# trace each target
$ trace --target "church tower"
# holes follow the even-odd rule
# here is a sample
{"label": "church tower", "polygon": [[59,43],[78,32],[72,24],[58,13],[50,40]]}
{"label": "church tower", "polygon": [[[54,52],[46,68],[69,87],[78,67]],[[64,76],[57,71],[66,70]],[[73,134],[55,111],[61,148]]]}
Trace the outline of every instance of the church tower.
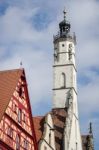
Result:
{"label": "church tower", "polygon": [[76,40],[75,35],[71,36],[70,34],[70,30],[71,26],[69,22],[67,21],[66,17],[66,13],[64,10],[64,19],[61,23],[60,21],[59,27],[60,31],[59,31],[58,35],[54,36],[54,63],[53,68],[54,74],[54,78],[53,98],[53,108],[61,108],[68,107],[68,103],[67,98],[68,92],[72,90],[76,98],[77,93],[76,84],[76,73],[75,56],[75,48]]}
{"label": "church tower", "polygon": [[68,115],[67,115],[65,124],[64,133],[64,150],[71,150],[73,149],[78,150],[82,150],[82,146],[80,130],[79,125],[77,99],[77,89],[76,82],[77,84],[76,77],[77,71],[75,61],[75,52],[76,38],[75,34],[73,35],[71,35],[70,31],[71,25],[67,20],[66,16],[66,12],[64,9],[63,14],[64,12],[64,17],[63,21],[59,23],[59,31],[58,35],[54,36],[54,56],[53,75],[53,110],[60,110],[64,109],[66,110]]}

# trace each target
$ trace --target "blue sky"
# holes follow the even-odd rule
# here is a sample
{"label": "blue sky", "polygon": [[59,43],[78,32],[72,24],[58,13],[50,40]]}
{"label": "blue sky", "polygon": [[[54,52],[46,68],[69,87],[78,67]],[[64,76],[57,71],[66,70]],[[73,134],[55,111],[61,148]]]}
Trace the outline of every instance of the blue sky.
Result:
{"label": "blue sky", "polygon": [[81,132],[88,133],[88,125],[90,121],[92,121],[94,130],[95,144],[96,150],[99,150],[98,136],[99,134],[99,72],[99,36],[99,1],[95,0],[85,0],[81,1],[77,0],[60,0],[62,1],[52,0],[48,1],[44,0],[4,0],[6,1],[1,0],[0,3],[0,70],[20,68],[20,62],[23,61],[23,67],[25,68],[28,82],[29,92],[30,97],[31,101],[32,109],[34,115],[42,115],[47,112],[51,109],[52,97],[52,78],[53,50],[53,34],[56,34],[58,30],[58,24],[63,18],[62,10],[65,6],[68,12],[67,15],[68,20],[71,22],[71,32],[75,32],[77,37],[76,56],[76,61],[78,73],[78,81],[77,79],[78,87],[78,96],[79,112],[81,128]]}

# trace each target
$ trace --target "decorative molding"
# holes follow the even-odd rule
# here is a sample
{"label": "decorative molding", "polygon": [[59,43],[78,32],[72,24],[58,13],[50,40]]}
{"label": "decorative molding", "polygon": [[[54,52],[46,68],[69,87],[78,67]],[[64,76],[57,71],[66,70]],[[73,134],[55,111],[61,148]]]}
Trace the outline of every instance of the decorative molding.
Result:
{"label": "decorative molding", "polygon": [[58,65],[53,65],[53,67],[58,67],[69,66],[73,66],[76,72],[77,72],[77,70],[74,64],[56,64]]}
{"label": "decorative molding", "polygon": [[75,92],[77,96],[77,92],[74,87],[66,87],[62,88],[55,88],[51,90],[62,90],[69,89],[73,89]]}

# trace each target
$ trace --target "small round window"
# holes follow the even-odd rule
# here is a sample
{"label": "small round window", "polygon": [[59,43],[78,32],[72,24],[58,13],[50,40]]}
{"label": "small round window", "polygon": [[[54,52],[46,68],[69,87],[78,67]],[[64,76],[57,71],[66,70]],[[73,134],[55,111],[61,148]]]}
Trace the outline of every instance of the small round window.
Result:
{"label": "small round window", "polygon": [[66,45],[62,44],[62,48],[63,47]]}

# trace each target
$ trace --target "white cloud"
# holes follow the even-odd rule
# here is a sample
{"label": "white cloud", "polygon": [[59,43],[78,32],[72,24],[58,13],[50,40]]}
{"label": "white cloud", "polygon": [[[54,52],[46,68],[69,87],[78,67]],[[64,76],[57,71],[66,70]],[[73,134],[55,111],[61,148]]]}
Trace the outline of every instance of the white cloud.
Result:
{"label": "white cloud", "polygon": [[[95,67],[99,66],[99,58],[98,60],[99,52],[98,48],[99,46],[99,38],[98,23],[99,17],[98,8],[99,2],[92,0],[85,0],[81,1],[77,0],[73,1],[74,0],[68,1],[64,0],[60,1],[55,0],[55,1],[50,0],[50,1],[41,0],[39,1],[32,1],[22,0],[21,2],[17,1],[13,2],[10,0],[8,2],[10,6],[7,9],[4,14],[0,16],[0,36],[0,52],[0,70],[18,68],[20,61],[23,61],[23,65],[26,69],[27,78],[29,85],[29,89],[31,98],[32,106],[35,105],[43,99],[45,101],[48,97],[52,98],[52,92],[51,94],[52,84],[52,68],[53,40],[53,34],[55,34],[58,28],[58,23],[62,16],[61,12],[65,5],[69,13],[67,15],[71,22],[72,27],[72,31],[75,31],[77,36],[77,47],[76,52],[77,56],[78,76],[86,76],[90,79],[89,83],[85,85],[79,84],[79,97],[80,113],[82,117],[83,127],[84,129],[90,119],[94,120],[91,113],[98,112],[99,98],[98,90],[99,88],[99,74],[94,71],[95,70],[90,70],[91,67]],[[45,29],[38,31],[36,30],[34,25],[33,18],[40,10],[40,12],[44,11],[49,14],[48,16],[51,21]],[[98,120],[97,115],[95,120]]]}

